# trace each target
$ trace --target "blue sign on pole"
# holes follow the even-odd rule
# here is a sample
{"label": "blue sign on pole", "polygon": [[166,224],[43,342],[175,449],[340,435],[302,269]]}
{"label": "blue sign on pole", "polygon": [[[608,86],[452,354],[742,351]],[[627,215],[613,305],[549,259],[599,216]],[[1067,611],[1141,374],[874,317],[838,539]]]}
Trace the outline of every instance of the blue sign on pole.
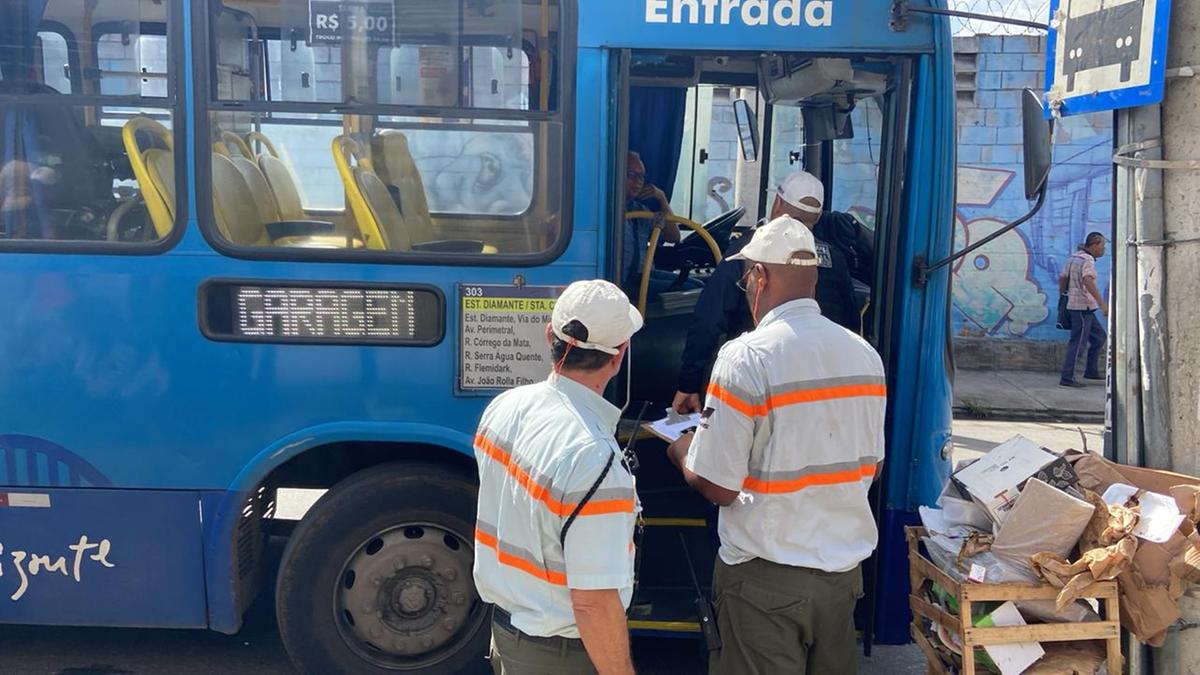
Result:
{"label": "blue sign on pole", "polygon": [[1062,116],[1154,104],[1162,100],[1171,0],[1051,0],[1050,30],[1047,41],[1046,90],[1045,103],[1047,116],[1058,115]]}

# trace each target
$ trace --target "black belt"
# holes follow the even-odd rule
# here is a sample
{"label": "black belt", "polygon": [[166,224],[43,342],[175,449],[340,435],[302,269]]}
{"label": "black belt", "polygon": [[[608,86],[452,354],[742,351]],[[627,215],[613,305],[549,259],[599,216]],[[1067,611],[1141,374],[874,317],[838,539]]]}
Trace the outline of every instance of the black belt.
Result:
{"label": "black belt", "polygon": [[559,636],[551,637],[530,635],[511,625],[511,614],[498,606],[494,606],[493,615],[493,624],[498,627],[527,641],[555,648],[584,649],[583,641],[578,638],[568,638]]}

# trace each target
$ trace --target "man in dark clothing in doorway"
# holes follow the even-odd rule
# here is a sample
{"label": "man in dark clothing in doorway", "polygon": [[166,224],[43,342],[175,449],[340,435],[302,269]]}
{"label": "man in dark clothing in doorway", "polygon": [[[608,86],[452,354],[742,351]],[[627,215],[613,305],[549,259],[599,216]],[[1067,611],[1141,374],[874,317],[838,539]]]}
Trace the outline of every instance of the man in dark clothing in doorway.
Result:
{"label": "man in dark clothing in doorway", "polygon": [[[870,286],[874,272],[874,254],[872,237],[858,221],[848,214],[823,211],[824,186],[816,177],[804,171],[798,171],[789,175],[768,197],[775,197],[768,218],[789,215],[813,230],[817,245],[819,263],[816,299],[823,315],[858,335],[862,330],[862,308],[854,289],[854,280]],[[722,261],[706,283],[696,305],[682,358],[677,391],[672,404],[679,414],[701,410],[701,391],[706,372],[721,344],[753,328],[745,295],[735,285],[744,272],[738,261]],[[750,236],[745,235],[733,242],[725,256],[733,255]]]}

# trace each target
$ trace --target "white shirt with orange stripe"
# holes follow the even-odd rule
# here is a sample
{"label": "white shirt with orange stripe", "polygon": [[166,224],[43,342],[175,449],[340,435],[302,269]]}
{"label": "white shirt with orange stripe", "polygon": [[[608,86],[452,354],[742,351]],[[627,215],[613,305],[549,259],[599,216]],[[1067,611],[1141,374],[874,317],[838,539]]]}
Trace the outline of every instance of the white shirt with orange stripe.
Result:
{"label": "white shirt with orange stripe", "polygon": [[820,315],[816,301],[806,299],[787,302],[768,313],[754,330],[724,345],[715,363],[700,427],[688,451],[687,468],[722,488],[739,491],[737,501],[719,511],[720,558],[731,566],[760,557],[776,563],[833,572],[848,571],[870,555],[877,544],[877,530],[867,496],[877,465],[884,457],[884,422],[886,393],[883,364],[874,349],[861,338]]}
{"label": "white shirt with orange stripe", "polygon": [[[621,412],[598,394],[573,380],[552,374],[546,381],[513,389],[498,396],[484,412],[474,443],[480,478],[475,544],[474,581],[482,599],[509,612],[514,626],[528,635],[579,637],[568,589],[590,590],[617,589],[626,608],[631,600],[634,574],[633,534],[638,504],[633,476],[624,468],[621,451],[614,436]],[[569,528],[563,547],[559,535],[569,516],[601,474],[609,456],[614,458],[607,475]]]}

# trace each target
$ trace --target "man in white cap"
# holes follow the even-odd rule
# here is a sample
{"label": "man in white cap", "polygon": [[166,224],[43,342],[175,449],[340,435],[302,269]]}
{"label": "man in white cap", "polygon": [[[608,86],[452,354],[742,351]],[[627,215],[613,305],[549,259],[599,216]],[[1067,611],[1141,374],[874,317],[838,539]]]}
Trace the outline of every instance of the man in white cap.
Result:
{"label": "man in white cap", "polygon": [[[855,280],[859,281],[864,289],[870,286],[874,272],[873,247],[869,232],[850,214],[823,211],[824,187],[817,178],[804,171],[797,171],[787,176],[777,189],[767,193],[770,204],[770,218],[788,215],[808,226],[814,233],[818,262],[818,280],[815,297],[823,315],[854,332],[862,331],[861,302],[855,289]],[[749,308],[742,293],[734,284],[741,275],[740,264],[727,260],[716,267],[696,303],[681,359],[677,390],[672,405],[680,413],[699,411],[704,377],[721,343],[742,333],[750,327]]]}
{"label": "man in white cap", "polygon": [[787,215],[803,223],[814,233],[819,263],[818,281],[815,298],[827,318],[855,332],[860,332],[862,327],[862,303],[855,292],[854,279],[869,287],[873,282],[873,241],[859,222],[848,214],[824,210],[824,187],[821,181],[807,171],[796,171],[787,176],[773,193],[774,199],[770,213],[771,218]]}
{"label": "man in white cap", "polygon": [[883,365],[878,355],[861,337],[822,316],[814,299],[817,282],[817,249],[810,229],[784,215],[759,228],[735,259],[742,259],[745,272],[741,282],[757,328],[725,344],[716,360],[698,431],[672,444],[667,452],[690,486],[721,507],[718,526],[720,548],[714,571],[713,591],[722,646],[710,662],[712,673],[853,673],[855,669],[853,610],[862,592],[861,562],[873,553],[878,536],[867,494],[884,458],[884,417],[886,394]]}
{"label": "man in white cap", "polygon": [[632,335],[642,327],[642,317],[618,287],[604,280],[573,282],[557,300],[546,333],[554,368],[546,381],[509,390],[496,398],[485,410],[474,443],[480,478],[475,544],[474,579],[482,600],[494,605],[491,660],[496,674],[633,673],[625,611],[632,597],[634,570],[633,536],[638,505],[634,482],[614,436],[621,411],[601,396],[609,381],[620,369]]}

